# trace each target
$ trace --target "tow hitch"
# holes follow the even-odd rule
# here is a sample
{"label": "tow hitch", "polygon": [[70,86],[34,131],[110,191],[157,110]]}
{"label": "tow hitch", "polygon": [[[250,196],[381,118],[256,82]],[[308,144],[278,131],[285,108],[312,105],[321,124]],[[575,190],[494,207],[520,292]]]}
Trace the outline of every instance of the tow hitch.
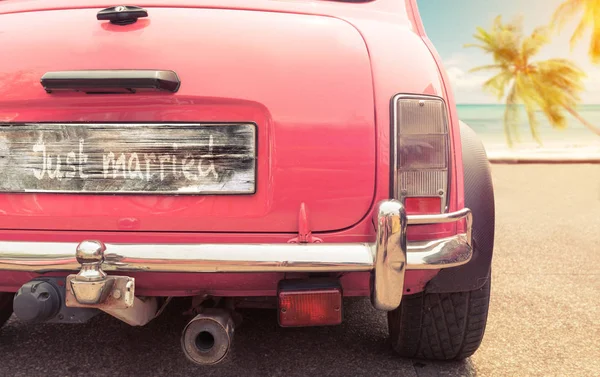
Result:
{"label": "tow hitch", "polygon": [[83,241],[78,246],[76,252],[76,259],[81,265],[81,271],[76,275],[69,275],[67,278],[67,306],[74,307],[96,306],[101,305],[108,308],[118,308],[125,309],[133,306],[134,300],[134,279],[126,276],[109,276],[102,270],[101,266],[104,261],[104,254],[106,247],[101,241]]}
{"label": "tow hitch", "polygon": [[170,300],[163,300],[160,310],[157,297],[135,298],[135,279],[127,276],[117,276],[107,275],[101,268],[104,258],[106,247],[102,242],[88,240],[80,243],[76,250],[76,260],[82,265],[79,273],[75,275],[69,275],[66,280],[66,296],[65,303],[66,307],[89,308],[97,308],[133,326],[142,326],[146,324],[158,315]]}

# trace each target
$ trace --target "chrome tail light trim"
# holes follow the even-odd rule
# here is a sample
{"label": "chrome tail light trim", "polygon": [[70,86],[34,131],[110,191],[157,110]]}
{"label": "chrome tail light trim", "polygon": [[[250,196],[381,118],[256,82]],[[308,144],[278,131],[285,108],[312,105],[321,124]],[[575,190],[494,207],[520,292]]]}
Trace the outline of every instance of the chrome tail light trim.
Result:
{"label": "chrome tail light trim", "polygon": [[[440,213],[447,213],[449,206],[450,171],[452,161],[450,157],[450,152],[451,148],[449,135],[450,131],[448,115],[447,113],[448,109],[446,101],[442,98],[438,96],[411,94],[397,94],[392,98],[391,107],[392,118],[391,121],[391,160],[390,164],[391,168],[391,196],[399,200],[404,203],[404,199],[408,196],[412,197],[435,196],[439,196],[441,200],[441,204]],[[430,179],[444,177],[443,187],[439,187],[427,194],[420,193],[409,195],[401,189],[399,182],[400,175],[399,172],[400,162],[398,137],[401,125],[398,107],[399,100],[405,100],[440,101],[444,109],[443,120],[446,133],[446,149],[445,153],[446,161],[446,166],[443,170],[437,169],[420,169],[406,170],[404,175],[413,175],[420,172],[431,175]],[[407,134],[413,137],[420,134]],[[427,136],[427,134],[422,134],[422,136]],[[433,174],[437,172],[440,174]]]}

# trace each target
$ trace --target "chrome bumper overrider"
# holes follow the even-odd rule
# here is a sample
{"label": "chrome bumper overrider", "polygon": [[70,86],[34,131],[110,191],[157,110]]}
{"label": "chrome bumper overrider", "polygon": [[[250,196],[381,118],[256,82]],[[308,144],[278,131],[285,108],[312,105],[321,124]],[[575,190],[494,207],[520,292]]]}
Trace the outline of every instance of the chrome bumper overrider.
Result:
{"label": "chrome bumper overrider", "polygon": [[[454,267],[467,263],[472,257],[471,235],[472,217],[469,209],[438,215],[406,215],[403,205],[394,199],[380,202],[373,217],[377,235],[375,243],[256,244],[104,244],[99,241],[86,240],[80,243],[0,241],[0,270],[37,272],[64,271],[76,271],[80,273],[68,276],[67,293],[67,306],[84,306],[109,305],[116,308],[125,308],[133,305],[134,291],[133,277],[106,275],[103,271],[120,271],[124,272],[141,271],[201,273],[230,272],[340,272],[373,271],[371,302],[379,310],[393,310],[399,306],[403,294],[404,276],[405,270],[437,269]],[[406,230],[408,225],[429,224],[453,222],[466,218],[466,233],[426,242],[406,242]],[[128,288],[116,291],[114,287]]]}

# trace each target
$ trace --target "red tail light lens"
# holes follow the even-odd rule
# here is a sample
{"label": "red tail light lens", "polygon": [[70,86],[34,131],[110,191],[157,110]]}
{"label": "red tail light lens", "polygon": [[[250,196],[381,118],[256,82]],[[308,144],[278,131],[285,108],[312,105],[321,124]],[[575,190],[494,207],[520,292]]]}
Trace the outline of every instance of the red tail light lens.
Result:
{"label": "red tail light lens", "polygon": [[407,197],[405,200],[405,207],[407,214],[433,214],[440,213],[441,201],[441,197]]}
{"label": "red tail light lens", "polygon": [[286,327],[317,326],[334,325],[342,324],[342,293],[340,288],[324,288],[316,290],[287,290],[279,292],[279,326]]}

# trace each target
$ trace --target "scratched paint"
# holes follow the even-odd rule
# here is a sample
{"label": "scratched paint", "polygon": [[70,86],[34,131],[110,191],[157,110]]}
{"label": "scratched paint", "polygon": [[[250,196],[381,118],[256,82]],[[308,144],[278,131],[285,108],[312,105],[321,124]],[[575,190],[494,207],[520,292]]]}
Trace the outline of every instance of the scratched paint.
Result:
{"label": "scratched paint", "polygon": [[256,160],[256,130],[254,124],[52,124],[0,124],[0,192],[47,192],[189,194],[210,194],[251,193],[255,192]]}

